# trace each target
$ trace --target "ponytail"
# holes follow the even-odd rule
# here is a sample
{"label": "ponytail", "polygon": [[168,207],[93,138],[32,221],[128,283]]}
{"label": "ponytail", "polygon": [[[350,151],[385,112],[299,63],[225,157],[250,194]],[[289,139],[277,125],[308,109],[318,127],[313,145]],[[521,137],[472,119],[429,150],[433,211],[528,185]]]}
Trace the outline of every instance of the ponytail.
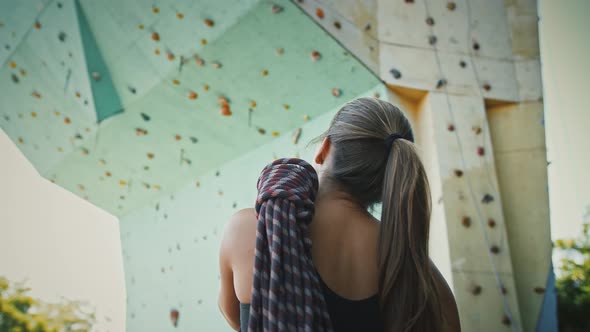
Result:
{"label": "ponytail", "polygon": [[384,325],[387,332],[400,331],[441,331],[441,314],[428,251],[428,240],[431,209],[430,191],[426,173],[412,142],[404,139],[396,139],[390,142],[384,177],[382,197],[382,211],[380,231],[378,243],[379,247],[379,283],[380,303]]}

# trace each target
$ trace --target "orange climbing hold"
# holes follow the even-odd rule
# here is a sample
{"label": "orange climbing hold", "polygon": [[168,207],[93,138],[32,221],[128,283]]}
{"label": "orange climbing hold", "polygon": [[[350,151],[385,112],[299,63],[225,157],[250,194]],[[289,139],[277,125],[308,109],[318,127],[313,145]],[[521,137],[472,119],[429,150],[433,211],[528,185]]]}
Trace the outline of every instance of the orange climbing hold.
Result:
{"label": "orange climbing hold", "polygon": [[66,124],[70,124],[71,123],[71,119],[68,117],[66,117],[65,116],[64,121]]}
{"label": "orange climbing hold", "polygon": [[35,24],[35,28],[37,29],[41,29],[41,23],[38,21],[36,21]]}
{"label": "orange climbing hold", "polygon": [[201,42],[202,45],[206,45],[207,44],[207,40],[206,39],[202,39]]}
{"label": "orange climbing hold", "polygon": [[155,13],[155,14],[159,13],[159,8],[155,6],[154,5],[152,9],[153,13]]}
{"label": "orange climbing hold", "polygon": [[253,108],[257,106],[257,105],[256,101],[252,100],[251,100],[250,104],[251,108],[252,106]]}
{"label": "orange climbing hold", "polygon": [[266,69],[262,71],[262,75],[265,76],[269,75],[268,74],[268,69],[267,71]]}
{"label": "orange climbing hold", "polygon": [[11,61],[9,65],[11,69],[12,68],[13,69],[17,67],[17,64],[13,61]]}
{"label": "orange climbing hold", "polygon": [[160,55],[160,51],[159,48],[155,48],[154,52],[156,55]]}
{"label": "orange climbing hold", "polygon": [[108,171],[106,171],[105,174],[105,176],[110,177],[111,175],[112,174]]}
{"label": "orange climbing hold", "polygon": [[319,19],[323,19],[324,17],[324,13],[323,9],[319,8],[317,8],[316,11],[316,15]]}
{"label": "orange climbing hold", "polygon": [[225,97],[221,96],[219,96],[218,99],[219,102],[221,107],[220,109],[220,113],[224,116],[231,116],[232,114],[231,110],[230,109],[229,102]]}
{"label": "orange climbing hold", "polygon": [[196,92],[192,91],[191,91],[188,96],[188,98],[192,100],[197,99],[198,96]]}
{"label": "orange climbing hold", "polygon": [[205,25],[207,25],[209,27],[213,27],[215,23],[214,22],[213,20],[209,19],[205,19],[204,21]]}
{"label": "orange climbing hold", "polygon": [[272,136],[277,137],[279,136],[279,132],[275,131],[273,131],[272,134]]}
{"label": "orange climbing hold", "polygon": [[176,13],[178,14],[176,15],[178,19],[183,19],[184,18],[184,14],[180,13]]}
{"label": "orange climbing hold", "polygon": [[37,113],[35,112],[31,112],[31,116],[34,118],[37,117]]}
{"label": "orange climbing hold", "polygon": [[175,58],[174,54],[169,52],[167,55],[168,60],[173,61]]}
{"label": "orange climbing hold", "polygon": [[181,141],[181,136],[177,134],[176,136],[175,134],[175,140],[179,141],[180,139]]}
{"label": "orange climbing hold", "polygon": [[153,32],[152,35],[152,40],[157,41],[161,40],[160,39],[160,37],[158,33],[157,32]]}
{"label": "orange climbing hold", "polygon": [[340,97],[341,95],[341,90],[338,88],[333,88],[332,91],[332,95],[335,97]]}
{"label": "orange climbing hold", "polygon": [[152,153],[147,153],[147,157],[150,159],[153,159],[154,158],[154,154]]}

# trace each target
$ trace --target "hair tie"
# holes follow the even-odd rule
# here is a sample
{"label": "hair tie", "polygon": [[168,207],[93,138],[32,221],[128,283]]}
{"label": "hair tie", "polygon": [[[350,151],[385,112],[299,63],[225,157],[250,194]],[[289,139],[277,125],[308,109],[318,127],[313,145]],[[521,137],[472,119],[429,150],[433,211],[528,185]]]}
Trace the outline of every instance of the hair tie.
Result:
{"label": "hair tie", "polygon": [[394,141],[401,138],[402,139],[406,139],[404,136],[396,133],[392,133],[385,139],[385,143],[387,147],[387,151],[391,150],[391,147]]}

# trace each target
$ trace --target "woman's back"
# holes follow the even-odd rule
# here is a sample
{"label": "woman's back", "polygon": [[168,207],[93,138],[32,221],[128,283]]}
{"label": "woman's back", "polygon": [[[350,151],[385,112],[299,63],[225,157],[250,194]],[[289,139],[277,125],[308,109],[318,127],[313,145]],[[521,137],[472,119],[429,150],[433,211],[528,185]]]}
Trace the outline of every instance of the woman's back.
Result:
{"label": "woman's back", "polygon": [[[377,252],[378,221],[365,212],[357,211],[345,201],[331,197],[318,197],[315,215],[309,229],[312,242],[312,253],[314,266],[318,272],[323,293],[335,331],[352,330],[375,331],[383,331],[379,312],[378,287]],[[251,298],[252,276],[254,260],[254,251],[257,222],[254,209],[246,209],[239,212],[235,225],[228,225],[228,231],[231,227],[240,235],[232,241],[233,273],[235,291],[241,305],[240,312],[242,322]]]}

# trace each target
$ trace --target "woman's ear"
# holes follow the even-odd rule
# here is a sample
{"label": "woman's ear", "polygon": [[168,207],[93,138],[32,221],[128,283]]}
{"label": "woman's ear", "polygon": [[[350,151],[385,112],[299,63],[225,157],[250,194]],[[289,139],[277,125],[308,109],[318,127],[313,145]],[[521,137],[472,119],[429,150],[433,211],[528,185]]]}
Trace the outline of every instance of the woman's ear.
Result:
{"label": "woman's ear", "polygon": [[324,163],[325,162],[331,147],[331,143],[328,137],[325,137],[322,141],[316,153],[314,160],[314,162],[320,165]]}

